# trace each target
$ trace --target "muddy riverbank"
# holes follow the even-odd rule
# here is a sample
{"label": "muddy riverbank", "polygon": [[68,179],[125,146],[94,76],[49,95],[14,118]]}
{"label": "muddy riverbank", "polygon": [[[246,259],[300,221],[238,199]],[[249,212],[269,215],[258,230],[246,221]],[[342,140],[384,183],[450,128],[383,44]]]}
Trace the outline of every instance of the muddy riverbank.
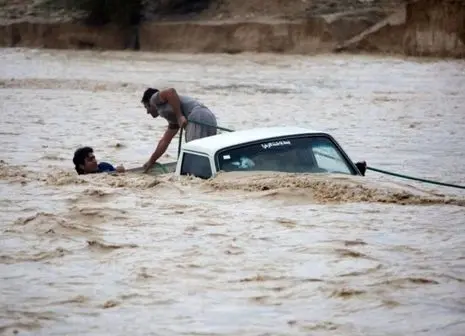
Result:
{"label": "muddy riverbank", "polygon": [[396,2],[358,5],[320,6],[309,7],[292,1],[287,6],[276,4],[277,0],[265,11],[252,3],[247,6],[227,6],[206,10],[196,16],[170,18],[149,17],[132,27],[122,28],[111,24],[97,27],[84,24],[79,18],[56,13],[52,15],[36,14],[32,17],[24,14],[4,18],[0,30],[0,46],[63,49],[93,49],[116,50],[131,49],[156,52],[221,53],[264,52],[296,54],[310,54],[334,52],[398,54],[402,55],[464,58],[465,54],[465,3],[458,1],[421,0],[406,4],[400,1]]}

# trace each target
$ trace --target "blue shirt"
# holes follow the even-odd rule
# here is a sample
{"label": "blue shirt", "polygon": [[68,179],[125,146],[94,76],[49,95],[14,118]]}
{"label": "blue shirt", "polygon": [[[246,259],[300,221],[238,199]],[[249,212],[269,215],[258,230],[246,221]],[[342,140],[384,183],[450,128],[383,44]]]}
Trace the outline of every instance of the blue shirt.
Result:
{"label": "blue shirt", "polygon": [[117,170],[109,163],[105,162],[100,162],[98,165],[98,173],[105,172],[109,172]]}

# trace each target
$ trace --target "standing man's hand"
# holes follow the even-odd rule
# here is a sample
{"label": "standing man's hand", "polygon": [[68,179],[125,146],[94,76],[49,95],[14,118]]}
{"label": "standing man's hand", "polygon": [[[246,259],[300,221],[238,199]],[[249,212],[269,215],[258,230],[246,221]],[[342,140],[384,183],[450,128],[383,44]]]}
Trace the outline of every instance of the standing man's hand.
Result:
{"label": "standing man's hand", "polygon": [[178,121],[178,123],[181,129],[185,129],[185,128],[187,125],[187,119],[183,116],[181,116]]}

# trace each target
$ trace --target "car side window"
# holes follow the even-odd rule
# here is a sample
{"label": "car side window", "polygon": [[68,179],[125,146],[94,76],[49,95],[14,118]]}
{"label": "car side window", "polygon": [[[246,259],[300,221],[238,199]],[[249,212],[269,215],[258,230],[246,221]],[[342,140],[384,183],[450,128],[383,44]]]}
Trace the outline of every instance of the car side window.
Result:
{"label": "car side window", "polygon": [[181,168],[181,175],[192,175],[200,178],[207,179],[212,176],[212,172],[209,158],[206,156],[189,153],[184,153],[183,156]]}
{"label": "car side window", "polygon": [[351,174],[352,173],[349,166],[347,165],[345,160],[335,146],[328,138],[321,137],[319,138],[315,138],[312,144],[312,148],[313,154],[317,162],[319,168],[324,169],[329,172],[334,172]]}

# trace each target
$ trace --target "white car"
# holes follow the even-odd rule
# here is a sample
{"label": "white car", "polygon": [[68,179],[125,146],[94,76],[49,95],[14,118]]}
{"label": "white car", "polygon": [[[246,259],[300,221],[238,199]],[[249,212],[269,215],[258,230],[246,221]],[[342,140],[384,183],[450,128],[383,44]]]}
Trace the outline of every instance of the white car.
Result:
{"label": "white car", "polygon": [[152,169],[151,174],[168,173],[174,173],[178,175],[190,175],[205,179],[213,177],[219,172],[244,171],[267,171],[297,173],[333,173],[355,175],[365,175],[364,163],[354,164],[334,138],[327,133],[298,127],[265,127],[224,133],[196,140],[183,144],[178,161],[156,166]]}

